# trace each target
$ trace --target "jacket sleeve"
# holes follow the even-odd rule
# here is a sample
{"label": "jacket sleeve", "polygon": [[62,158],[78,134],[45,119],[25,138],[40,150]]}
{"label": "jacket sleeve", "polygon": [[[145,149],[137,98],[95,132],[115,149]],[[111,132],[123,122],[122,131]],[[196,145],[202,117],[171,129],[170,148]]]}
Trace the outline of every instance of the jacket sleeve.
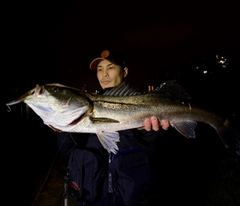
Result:
{"label": "jacket sleeve", "polygon": [[147,131],[144,129],[140,130],[139,129],[139,133],[140,133],[142,138],[147,142],[157,141],[155,140],[164,132],[160,129],[159,131],[150,130],[152,131]]}

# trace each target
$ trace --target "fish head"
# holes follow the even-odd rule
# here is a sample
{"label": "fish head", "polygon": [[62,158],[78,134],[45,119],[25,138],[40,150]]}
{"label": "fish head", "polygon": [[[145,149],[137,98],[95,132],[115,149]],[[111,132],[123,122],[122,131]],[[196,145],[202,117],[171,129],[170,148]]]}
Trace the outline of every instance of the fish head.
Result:
{"label": "fish head", "polygon": [[69,87],[59,84],[47,84],[40,86],[38,85],[34,88],[26,93],[16,100],[15,100],[6,104],[8,106],[22,102],[24,102],[39,116],[40,116],[44,123],[52,128],[56,128],[56,130],[61,130],[66,127],[72,125],[72,126],[78,122],[84,117],[86,113],[91,107],[91,103],[84,93],[84,92],[75,88]]}

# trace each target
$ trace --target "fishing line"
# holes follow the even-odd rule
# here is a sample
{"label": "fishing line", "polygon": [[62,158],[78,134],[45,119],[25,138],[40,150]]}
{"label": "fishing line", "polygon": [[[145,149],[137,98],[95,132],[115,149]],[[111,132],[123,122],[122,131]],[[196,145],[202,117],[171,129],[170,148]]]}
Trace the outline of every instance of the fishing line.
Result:
{"label": "fishing line", "polygon": [[45,179],[35,198],[32,204],[32,206],[34,206],[34,205],[36,202],[40,194],[41,193],[44,186],[49,176],[53,166],[56,160],[60,150],[62,146],[66,139],[67,135],[67,132],[57,152],[56,153],[56,154],[49,169]]}
{"label": "fishing line", "polygon": [[11,112],[11,109],[9,105],[5,105],[7,106],[7,112]]}

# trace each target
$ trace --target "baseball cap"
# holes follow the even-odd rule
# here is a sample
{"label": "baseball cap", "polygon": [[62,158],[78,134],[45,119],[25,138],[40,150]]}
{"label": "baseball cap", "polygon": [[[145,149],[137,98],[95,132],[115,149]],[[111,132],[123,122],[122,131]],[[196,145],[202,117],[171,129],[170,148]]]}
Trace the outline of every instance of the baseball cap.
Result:
{"label": "baseball cap", "polygon": [[116,50],[110,49],[109,50],[105,50],[101,52],[101,57],[95,58],[90,64],[90,69],[92,70],[96,70],[99,63],[100,62],[104,60],[105,59],[109,61],[114,64],[122,66],[123,68],[126,67],[126,62],[124,57],[123,54]]}

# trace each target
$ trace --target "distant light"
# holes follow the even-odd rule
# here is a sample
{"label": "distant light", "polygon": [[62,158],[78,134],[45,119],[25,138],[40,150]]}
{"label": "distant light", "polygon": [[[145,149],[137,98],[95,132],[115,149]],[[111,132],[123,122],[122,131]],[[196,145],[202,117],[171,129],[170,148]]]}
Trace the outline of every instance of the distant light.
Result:
{"label": "distant light", "polygon": [[202,72],[205,74],[207,74],[209,72],[206,70]]}
{"label": "distant light", "polygon": [[221,57],[218,55],[216,55],[217,62],[222,68],[226,68],[229,64],[227,61],[227,58],[226,58],[222,56]]}
{"label": "distant light", "polygon": [[150,91],[154,91],[154,86],[150,85],[149,84],[148,89],[149,93]]}

